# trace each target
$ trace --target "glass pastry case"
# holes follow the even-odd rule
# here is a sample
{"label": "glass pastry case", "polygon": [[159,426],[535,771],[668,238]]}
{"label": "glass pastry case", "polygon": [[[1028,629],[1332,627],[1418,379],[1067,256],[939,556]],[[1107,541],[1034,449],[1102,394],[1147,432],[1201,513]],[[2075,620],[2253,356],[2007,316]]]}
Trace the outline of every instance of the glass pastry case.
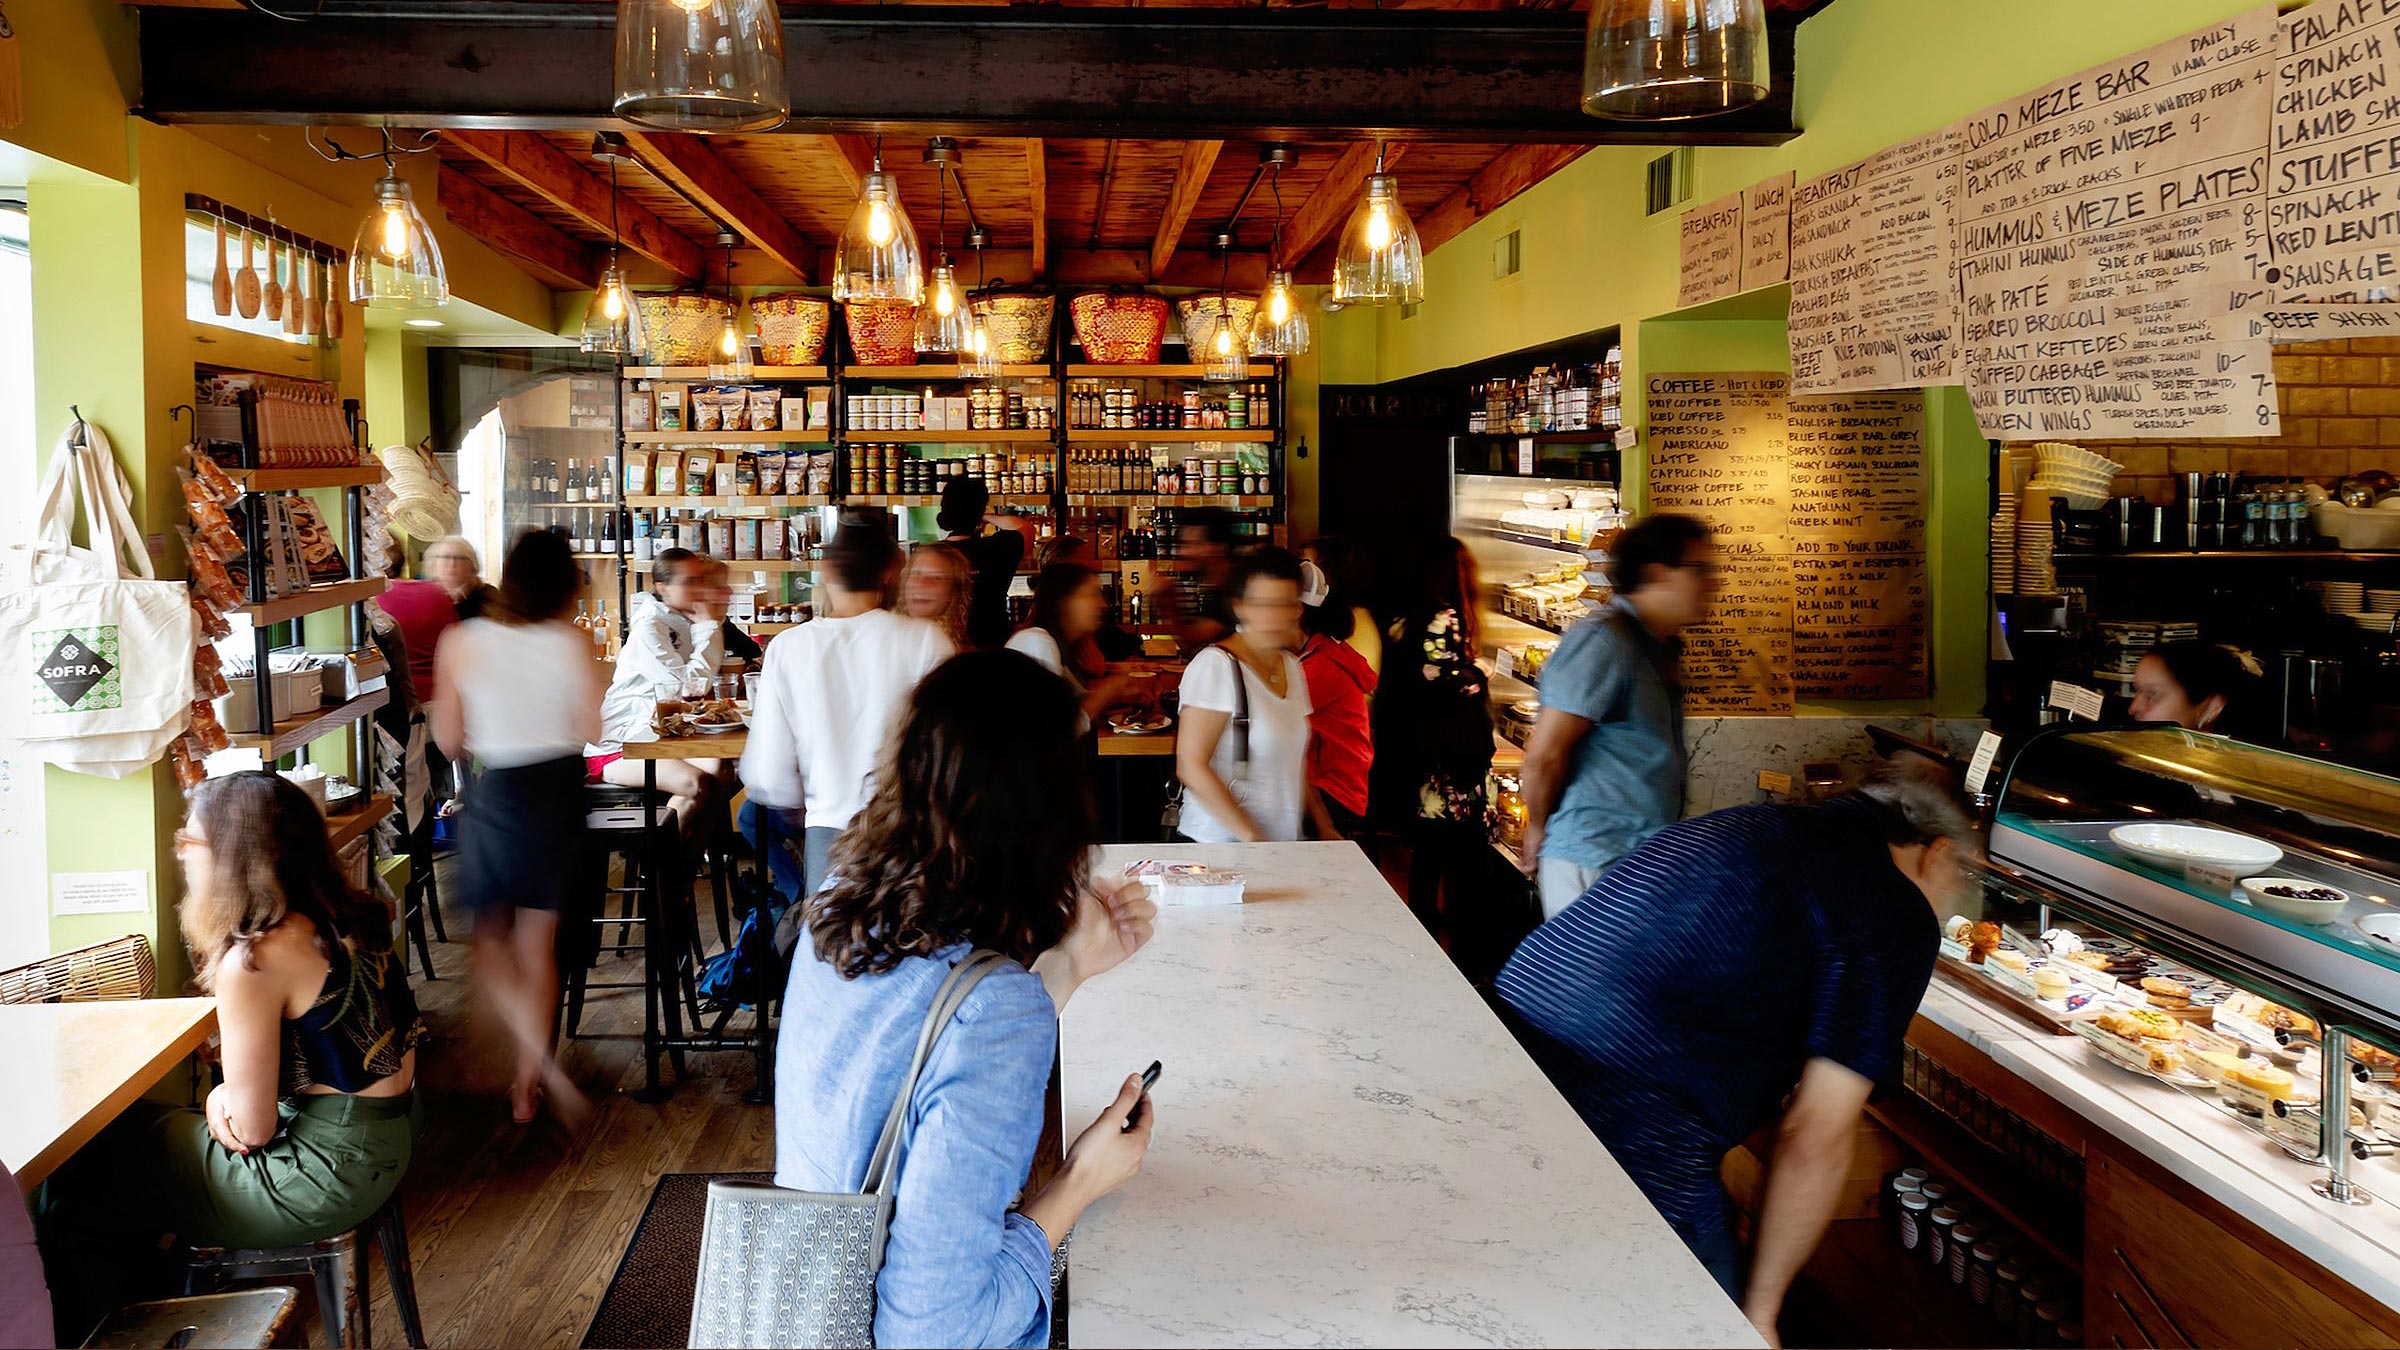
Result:
{"label": "glass pastry case", "polygon": [[[2362,1203],[2347,1174],[2349,1161],[2400,1149],[2400,1101],[2388,1093],[2400,1040],[2400,780],[2180,728],[2148,726],[2121,730],[2055,728],[2027,740],[2013,758],[1989,825],[1980,922],[1954,916],[1945,929],[1944,968],[1983,974],[2126,1068],[2196,1091],[2251,1119],[2290,1154],[2327,1162],[2318,1193]],[[2347,1121],[2346,1140],[2327,1151],[2323,1120]]]}

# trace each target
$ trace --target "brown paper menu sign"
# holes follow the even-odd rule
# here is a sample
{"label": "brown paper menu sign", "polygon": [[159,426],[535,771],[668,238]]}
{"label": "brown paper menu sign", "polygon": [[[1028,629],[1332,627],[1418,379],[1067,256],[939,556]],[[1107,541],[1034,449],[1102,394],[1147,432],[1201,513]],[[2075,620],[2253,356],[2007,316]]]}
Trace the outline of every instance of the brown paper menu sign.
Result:
{"label": "brown paper menu sign", "polygon": [[1791,389],[1797,394],[1912,388],[1960,382],[1961,317],[1957,263],[1958,128],[1951,125],[1830,173],[1794,185],[1790,198],[1789,235]]}
{"label": "brown paper menu sign", "polygon": [[1743,194],[1742,250],[1739,288],[1744,291],[1788,280],[1790,256],[1790,204],[1795,175],[1788,171],[1748,187]]}
{"label": "brown paper menu sign", "polygon": [[1921,395],[1909,393],[1794,399],[1789,408],[1790,558],[1793,576],[1793,680],[1798,697],[1817,699],[1923,698],[1929,693],[1925,527],[1927,495],[1924,413]]}
{"label": "brown paper menu sign", "polygon": [[1648,499],[1652,510],[1690,515],[1707,522],[1717,533],[1720,591],[1708,621],[1685,631],[1682,672],[1689,711],[1716,714],[1789,714],[1791,707],[1792,578],[1786,547],[1786,377],[1776,372],[1655,375],[1646,382],[1649,449]]}
{"label": "brown paper menu sign", "polygon": [[1744,194],[1737,192],[1686,211],[1682,216],[1679,242],[1680,278],[1677,307],[1688,307],[1735,293],[1741,287]]}
{"label": "brown paper menu sign", "polygon": [[1646,384],[1650,429],[1649,499],[1652,509],[1698,516],[1717,532],[1721,584],[1708,621],[1685,633],[1684,675],[1690,709],[1715,714],[1785,714],[1796,699],[1921,698],[1928,693],[1925,430],[1922,397],[1912,392],[1788,399],[1785,377],[1774,373],[1655,375]]}
{"label": "brown paper menu sign", "polygon": [[2266,305],[2267,130],[2272,119],[2276,31],[2273,6],[2263,7],[2051,83],[1965,118],[1959,261],[1966,311],[1966,382],[1983,430],[1996,437],[2177,438],[2272,435],[2280,431],[2268,344],[2243,335],[2239,311]]}
{"label": "brown paper menu sign", "polygon": [[2277,292],[2291,300],[2344,300],[2400,290],[2400,163],[2393,151],[2400,110],[2394,76],[2400,75],[2400,6],[2385,0],[2317,0],[2281,18],[2282,50],[2276,61],[2267,212]]}

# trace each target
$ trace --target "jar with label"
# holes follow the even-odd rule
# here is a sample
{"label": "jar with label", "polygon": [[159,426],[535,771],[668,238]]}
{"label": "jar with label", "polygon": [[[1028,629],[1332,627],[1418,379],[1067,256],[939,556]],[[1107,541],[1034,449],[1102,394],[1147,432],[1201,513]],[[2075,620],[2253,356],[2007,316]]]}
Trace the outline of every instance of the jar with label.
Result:
{"label": "jar with label", "polygon": [[1998,1233],[1980,1235],[1971,1252],[1967,1286],[1970,1298],[1975,1305],[1988,1307],[1994,1293],[1994,1274],[2008,1253],[2006,1239]]}
{"label": "jar with label", "polygon": [[1930,1239],[1930,1206],[1923,1193],[1902,1194],[1899,1201],[1900,1209],[1897,1231],[1899,1244],[1904,1251],[1922,1252]]}
{"label": "jar with label", "polygon": [[2003,1327],[2013,1326],[2020,1294],[2025,1278],[2025,1269],[2021,1262],[2012,1259],[2003,1261],[1995,1268],[1989,1310],[1995,1323]]}
{"label": "jar with label", "polygon": [[1882,1198],[1881,1212],[1886,1226],[1896,1239],[1902,1197],[1917,1193],[1922,1183],[1930,1178],[1923,1168],[1908,1168],[1894,1174],[1887,1179]]}
{"label": "jar with label", "polygon": [[1226,400],[1226,428],[1231,429],[1247,429],[1249,401],[1247,391],[1242,387],[1237,385],[1229,393]]}
{"label": "jar with label", "polygon": [[1973,1252],[1983,1236],[1983,1230],[1974,1223],[1962,1221],[1951,1228],[1945,1262],[1946,1273],[1954,1286],[1965,1287],[1973,1264]]}
{"label": "jar with label", "polygon": [[1947,1267],[1951,1235],[1963,1216],[1953,1207],[1944,1206],[1931,1211],[1929,1216],[1930,1234],[1926,1249],[1930,1262],[1938,1268]]}
{"label": "jar with label", "polygon": [[2018,1287],[2013,1327],[2017,1345],[2029,1347],[2036,1345],[2040,1324],[2039,1307],[2051,1298],[2048,1286],[2028,1277]]}

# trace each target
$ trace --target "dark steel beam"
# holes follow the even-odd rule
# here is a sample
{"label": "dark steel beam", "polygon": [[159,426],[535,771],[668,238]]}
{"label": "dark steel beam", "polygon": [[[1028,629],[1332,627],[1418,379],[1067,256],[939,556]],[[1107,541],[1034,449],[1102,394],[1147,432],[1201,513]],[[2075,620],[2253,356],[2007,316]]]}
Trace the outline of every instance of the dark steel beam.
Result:
{"label": "dark steel beam", "polygon": [[[826,135],[894,130],[965,136],[1204,139],[1369,139],[1566,144],[1775,144],[1792,138],[1792,17],[1770,19],[1775,95],[1754,109],[1689,123],[1626,124],[1587,117],[1578,108],[1584,22],[1575,12],[884,5],[783,10],[793,131]],[[294,24],[239,11],[151,7],[140,10],[141,112],[166,121],[274,123],[390,121],[413,126],[624,129],[611,115],[614,6],[586,3],[426,0],[326,0],[321,16]]]}

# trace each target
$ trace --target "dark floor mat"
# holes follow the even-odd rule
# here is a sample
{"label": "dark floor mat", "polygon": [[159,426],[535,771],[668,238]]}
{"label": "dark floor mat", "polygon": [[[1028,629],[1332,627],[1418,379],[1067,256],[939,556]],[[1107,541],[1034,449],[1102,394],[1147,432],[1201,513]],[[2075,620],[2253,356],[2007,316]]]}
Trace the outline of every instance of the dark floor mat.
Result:
{"label": "dark floor mat", "polygon": [[696,1282],[698,1257],[708,1184],[717,1180],[772,1182],[771,1172],[731,1172],[662,1174],[631,1240],[581,1342],[594,1350],[678,1350],[686,1345]]}

